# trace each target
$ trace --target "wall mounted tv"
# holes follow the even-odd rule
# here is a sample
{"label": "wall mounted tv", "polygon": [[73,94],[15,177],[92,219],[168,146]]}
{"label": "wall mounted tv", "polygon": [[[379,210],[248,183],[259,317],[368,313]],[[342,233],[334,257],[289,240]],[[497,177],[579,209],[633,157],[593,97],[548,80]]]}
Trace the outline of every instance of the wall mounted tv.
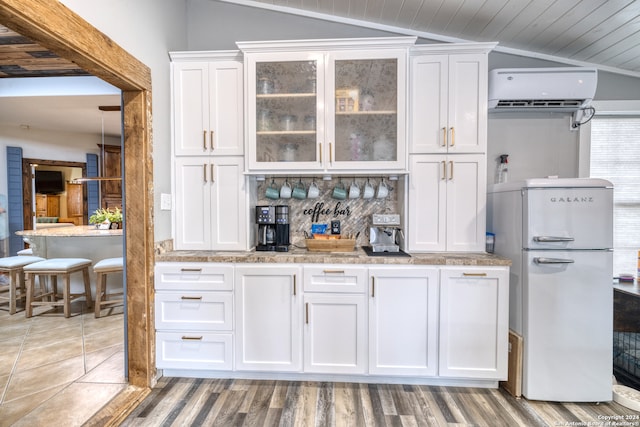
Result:
{"label": "wall mounted tv", "polygon": [[65,191],[63,175],[61,171],[45,170],[36,170],[35,177],[35,192],[41,194],[57,194]]}

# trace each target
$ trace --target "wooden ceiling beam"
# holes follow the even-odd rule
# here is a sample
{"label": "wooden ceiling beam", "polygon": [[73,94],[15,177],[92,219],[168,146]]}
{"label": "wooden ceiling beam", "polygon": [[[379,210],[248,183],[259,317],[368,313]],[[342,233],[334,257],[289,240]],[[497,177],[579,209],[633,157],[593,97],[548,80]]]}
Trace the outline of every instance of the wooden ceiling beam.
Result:
{"label": "wooden ceiling beam", "polygon": [[[64,58],[68,59],[91,74],[115,86],[125,90],[151,90],[151,76],[149,68],[118,45],[57,0],[0,0],[0,21],[10,29]],[[42,25],[43,16],[47,22],[46,27]]]}

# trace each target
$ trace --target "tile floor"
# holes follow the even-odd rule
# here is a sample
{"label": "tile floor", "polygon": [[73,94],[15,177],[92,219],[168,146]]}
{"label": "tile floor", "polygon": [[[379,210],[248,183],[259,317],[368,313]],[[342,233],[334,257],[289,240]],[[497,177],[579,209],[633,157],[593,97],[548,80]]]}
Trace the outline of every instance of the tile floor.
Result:
{"label": "tile floor", "polygon": [[66,427],[80,426],[128,385],[124,375],[124,331],[122,307],[113,308],[111,314],[105,309],[101,318],[96,319],[92,311],[85,310],[84,302],[74,302],[72,306],[72,317],[64,318],[61,308],[54,311],[43,307],[38,308],[36,316],[26,319],[22,310],[11,316],[5,309],[8,304],[0,305],[0,426],[25,426],[62,425]]}

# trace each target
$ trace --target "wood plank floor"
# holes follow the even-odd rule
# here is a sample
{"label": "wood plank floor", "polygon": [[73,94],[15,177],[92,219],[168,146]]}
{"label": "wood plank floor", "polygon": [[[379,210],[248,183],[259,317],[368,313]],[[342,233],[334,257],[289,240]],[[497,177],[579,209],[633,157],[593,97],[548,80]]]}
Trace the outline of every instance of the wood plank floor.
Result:
{"label": "wood plank floor", "polygon": [[126,419],[122,426],[365,426],[483,426],[491,427],[506,426],[594,426],[619,425],[640,426],[640,418],[607,423],[614,416],[636,417],[640,414],[614,402],[598,404],[592,403],[560,403],[540,402],[514,398],[502,389],[490,389],[409,385],[363,384],[346,383],[213,379],[161,378],[157,386],[142,404]]}

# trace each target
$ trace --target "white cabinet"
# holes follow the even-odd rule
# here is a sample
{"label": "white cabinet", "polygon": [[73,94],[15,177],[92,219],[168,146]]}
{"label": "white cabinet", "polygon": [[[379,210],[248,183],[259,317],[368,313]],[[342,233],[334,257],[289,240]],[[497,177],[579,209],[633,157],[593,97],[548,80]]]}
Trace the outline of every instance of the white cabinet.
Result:
{"label": "white cabinet", "polygon": [[244,176],[243,99],[243,65],[238,51],[223,52],[171,52],[173,148],[174,160],[173,183],[175,206],[173,218],[175,250],[248,250],[247,231],[249,225],[247,181]]}
{"label": "white cabinet", "polygon": [[505,380],[507,376],[508,342],[508,268],[504,267],[467,268],[463,267],[442,267],[441,272],[440,298],[439,361],[439,376],[445,377]]}
{"label": "white cabinet", "polygon": [[247,250],[248,209],[246,191],[247,182],[243,174],[244,162],[242,157],[231,156],[227,157],[178,157],[174,158],[175,178],[175,248],[179,250]]}
{"label": "white cabinet", "polygon": [[243,155],[243,66],[240,55],[236,52],[211,53],[206,55],[198,52],[171,52],[171,74],[172,80],[174,149],[175,155]]}
{"label": "white cabinet", "polygon": [[304,266],[304,291],[305,316],[304,325],[304,371],[315,373],[346,374],[366,374],[367,363],[366,350],[367,334],[366,297],[364,293],[366,284],[366,268],[362,267],[338,265],[322,266],[324,267]]}
{"label": "white cabinet", "polygon": [[302,370],[302,327],[301,323],[302,313],[302,288],[297,282],[302,272],[301,268],[289,265],[275,264],[266,266],[258,265],[244,265],[236,267],[235,272],[236,341],[235,352],[235,365],[237,370],[296,372]]}
{"label": "white cabinet", "polygon": [[227,265],[200,263],[157,263],[155,270],[155,290],[156,362],[159,369],[186,369],[231,370],[233,366],[233,266]]}
{"label": "white cabinet", "polygon": [[265,42],[238,42],[237,44],[245,54],[246,91],[248,142],[248,169],[252,172],[353,170],[358,171],[404,171],[406,167],[406,108],[408,47],[415,43],[415,37],[344,40]]}
{"label": "white cabinet", "polygon": [[468,44],[460,45],[452,44],[445,46],[420,46],[412,48],[410,52],[410,153],[486,153],[487,125],[487,55],[495,44]]}
{"label": "white cabinet", "polygon": [[373,375],[437,376],[438,344],[438,274],[438,267],[394,267],[369,267],[370,284],[369,301],[369,373]]}
{"label": "white cabinet", "polygon": [[458,155],[410,155],[410,163],[407,240],[409,252],[452,251],[477,251],[484,252],[486,227],[485,221],[486,191],[486,160],[484,154],[460,154]]}

